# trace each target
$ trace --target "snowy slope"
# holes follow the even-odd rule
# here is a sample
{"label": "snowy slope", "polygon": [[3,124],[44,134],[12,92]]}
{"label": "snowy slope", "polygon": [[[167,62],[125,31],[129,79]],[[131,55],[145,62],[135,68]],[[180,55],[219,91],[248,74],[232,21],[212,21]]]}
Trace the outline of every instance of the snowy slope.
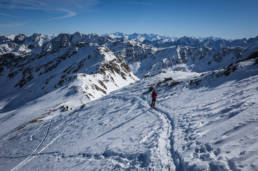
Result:
{"label": "snowy slope", "polygon": [[[40,45],[41,53],[31,53],[24,44],[25,51],[20,52],[13,49],[1,55],[1,69],[0,120],[0,170],[175,170],[179,171],[184,170],[237,170],[254,171],[258,170],[258,136],[257,132],[258,124],[257,120],[258,102],[258,72],[257,45],[256,40],[243,40],[252,43],[239,47],[227,47],[224,51],[220,48],[205,48],[202,59],[199,59],[200,51],[203,47],[181,46],[158,47],[133,40],[102,37],[97,35],[85,35],[77,33],[72,35],[62,34]],[[154,85],[158,92],[158,98],[156,110],[149,107],[150,101],[150,89]],[[222,59],[219,63],[214,60],[214,52]],[[217,62],[211,68],[203,61]],[[139,82],[128,67],[127,62],[135,74],[140,78]]]}
{"label": "snowy slope", "polygon": [[[179,160],[180,167],[184,170],[258,170],[258,164],[257,160],[258,152],[257,135],[258,121],[257,123],[258,116],[257,112],[258,108],[258,98],[257,94],[258,86],[257,78],[258,71],[257,67],[258,61],[256,55],[256,59],[252,59],[240,62],[223,69],[217,70],[203,75],[190,80],[180,86],[173,88],[171,94],[160,100],[159,110],[170,116],[174,123],[173,142],[176,155]],[[165,90],[160,90],[165,93]]]}
{"label": "snowy slope", "polygon": [[[219,75],[225,71],[217,71],[218,78],[208,81],[211,75],[202,76],[196,73],[190,73],[179,71],[169,71],[141,81],[115,92],[100,99],[72,109],[64,110],[57,107],[49,109],[38,118],[33,118],[33,120],[1,137],[1,170],[99,170],[143,169],[164,170],[256,170],[258,166],[257,159],[258,150],[257,141],[257,118],[258,98],[257,94],[258,82],[257,58],[239,63],[235,71],[228,75]],[[149,97],[148,90],[150,86],[159,82],[157,111],[149,107]],[[37,108],[44,104],[44,100],[33,105]],[[197,77],[201,80],[198,85],[192,83]],[[165,79],[169,76],[174,78],[173,80]],[[45,98],[54,98],[54,94]]]}

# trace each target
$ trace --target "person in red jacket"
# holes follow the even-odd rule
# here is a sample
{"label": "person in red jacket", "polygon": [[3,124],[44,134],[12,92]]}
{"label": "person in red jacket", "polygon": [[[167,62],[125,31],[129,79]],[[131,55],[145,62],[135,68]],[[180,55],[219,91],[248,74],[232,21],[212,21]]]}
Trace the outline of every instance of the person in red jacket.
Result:
{"label": "person in red jacket", "polygon": [[157,94],[155,89],[153,89],[152,93],[151,97],[152,95],[152,100],[151,107],[154,108],[155,107],[155,103],[157,98]]}

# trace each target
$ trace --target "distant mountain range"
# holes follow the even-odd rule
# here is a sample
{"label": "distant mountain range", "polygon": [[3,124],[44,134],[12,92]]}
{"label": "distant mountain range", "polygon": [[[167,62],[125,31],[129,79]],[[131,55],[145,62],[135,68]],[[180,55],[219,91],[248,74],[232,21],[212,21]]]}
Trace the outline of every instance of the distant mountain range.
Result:
{"label": "distant mountain range", "polygon": [[[71,84],[74,80],[80,80],[83,87],[76,87],[90,99],[94,99],[114,90],[137,80],[136,76],[140,79],[144,77],[160,73],[164,69],[170,68],[174,70],[188,70],[196,72],[210,71],[218,68],[223,67],[242,59],[258,51],[258,37],[247,39],[229,40],[210,38],[202,39],[187,37],[178,38],[174,39],[166,36],[162,36],[155,34],[130,34],[116,33],[103,35],[89,34],[88,35],[77,32],[73,34],[60,34],[54,37],[40,34],[35,34],[28,36],[21,34],[13,36],[0,36],[0,76],[1,88],[6,93],[2,93],[0,98],[4,98],[21,88],[34,86],[38,90],[39,94],[33,96],[38,96],[62,86]],[[100,93],[92,93],[96,91]],[[114,84],[107,86],[107,84]]]}

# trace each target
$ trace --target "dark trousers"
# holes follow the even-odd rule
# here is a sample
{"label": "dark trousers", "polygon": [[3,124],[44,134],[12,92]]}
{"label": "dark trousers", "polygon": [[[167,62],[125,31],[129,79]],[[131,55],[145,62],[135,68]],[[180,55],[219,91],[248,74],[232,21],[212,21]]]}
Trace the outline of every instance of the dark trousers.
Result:
{"label": "dark trousers", "polygon": [[155,104],[156,100],[157,99],[153,98],[152,99],[151,107],[155,107]]}

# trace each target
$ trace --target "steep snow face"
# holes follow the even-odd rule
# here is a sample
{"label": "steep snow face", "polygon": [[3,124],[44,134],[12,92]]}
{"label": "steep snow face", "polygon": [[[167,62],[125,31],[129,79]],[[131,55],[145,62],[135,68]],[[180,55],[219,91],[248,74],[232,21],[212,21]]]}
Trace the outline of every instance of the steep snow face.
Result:
{"label": "steep snow face", "polygon": [[[73,103],[72,107],[91,101],[106,95],[115,90],[132,83],[138,80],[130,70],[128,66],[124,60],[114,55],[107,47],[94,43],[81,42],[80,38],[84,40],[86,37],[79,34],[72,35],[66,34],[62,34],[43,44],[39,43],[40,50],[38,54],[31,53],[36,48],[29,49],[26,44],[15,44],[20,50],[11,49],[11,52],[2,54],[0,60],[0,87],[2,91],[0,95],[0,111],[6,114],[4,121],[8,119],[13,126],[8,129],[4,130],[3,134],[20,124],[31,118],[30,114],[36,117],[35,111],[28,112],[28,117],[24,116],[17,122],[11,118],[16,115],[21,117],[23,112],[16,112],[17,109],[24,108],[29,104],[47,94],[54,94],[59,97],[50,104],[46,105],[49,107],[68,101]],[[40,40],[41,35],[35,35],[27,39],[24,35],[19,35],[16,39],[24,42],[30,39]]]}
{"label": "steep snow face", "polygon": [[112,53],[107,47],[101,47],[99,50],[101,55],[102,54],[104,56],[104,60],[107,61],[111,61],[115,59],[116,58],[114,54],[113,55],[113,51]]}

